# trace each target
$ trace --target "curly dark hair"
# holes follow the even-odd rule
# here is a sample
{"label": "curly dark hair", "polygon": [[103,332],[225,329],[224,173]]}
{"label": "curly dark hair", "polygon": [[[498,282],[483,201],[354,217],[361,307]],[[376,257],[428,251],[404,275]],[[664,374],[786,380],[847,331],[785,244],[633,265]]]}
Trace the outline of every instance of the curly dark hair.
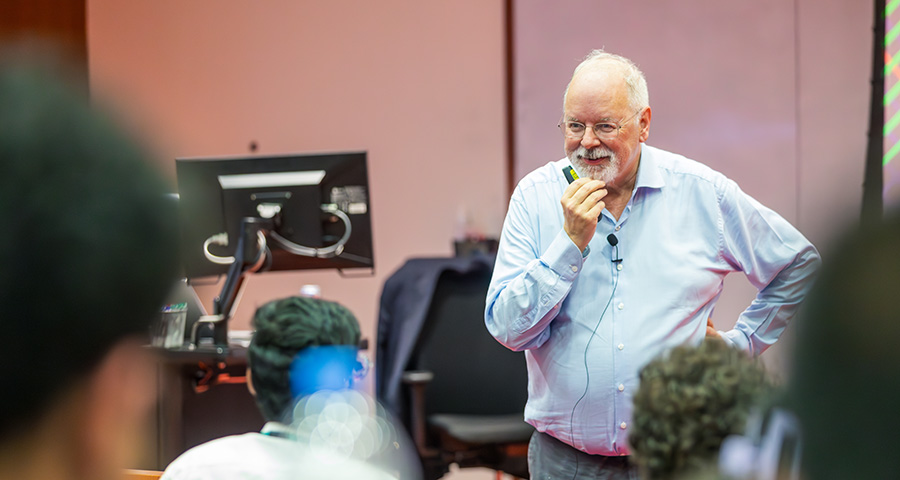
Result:
{"label": "curly dark hair", "polygon": [[762,364],[745,353],[728,345],[720,339],[708,338],[698,346],[681,346],[647,364],[640,372],[640,385],[634,397],[633,426],[629,439],[637,463],[649,479],[670,479],[685,472],[702,469],[715,459],[723,439],[728,435],[742,431],[752,408],[769,396],[773,387]]}
{"label": "curly dark hair", "polygon": [[298,352],[306,347],[324,345],[358,345],[361,335],[357,319],[348,309],[338,303],[309,297],[290,297],[266,303],[257,310],[252,321],[255,332],[248,350],[248,361],[251,372],[252,384],[256,392],[257,404],[265,418],[270,421],[285,420],[284,416],[293,404],[289,376],[291,363]]}

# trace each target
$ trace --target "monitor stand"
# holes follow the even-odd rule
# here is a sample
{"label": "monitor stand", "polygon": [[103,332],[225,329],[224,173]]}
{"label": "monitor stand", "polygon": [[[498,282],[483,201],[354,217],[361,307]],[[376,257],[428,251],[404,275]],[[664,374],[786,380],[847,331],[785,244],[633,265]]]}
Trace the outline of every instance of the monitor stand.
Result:
{"label": "monitor stand", "polygon": [[236,307],[237,294],[247,274],[259,271],[263,266],[268,256],[268,251],[264,232],[273,227],[273,220],[256,217],[244,217],[241,223],[241,233],[234,256],[234,261],[229,268],[226,280],[220,293],[214,302],[214,315],[200,319],[212,325],[213,335],[213,342],[216,348],[228,348],[228,323]]}

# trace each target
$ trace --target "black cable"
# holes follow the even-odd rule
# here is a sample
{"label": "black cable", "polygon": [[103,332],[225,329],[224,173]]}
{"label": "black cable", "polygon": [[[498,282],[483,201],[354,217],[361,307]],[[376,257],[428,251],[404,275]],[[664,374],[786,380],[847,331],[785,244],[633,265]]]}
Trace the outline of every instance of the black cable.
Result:
{"label": "black cable", "polygon": [[[586,383],[584,391],[573,407],[570,417],[570,432],[574,444],[574,415],[578,405],[585,397],[589,388],[590,377],[587,359],[588,350],[591,343],[596,334],[596,330],[599,328],[601,321],[612,301],[617,288],[619,276],[618,271],[618,266],[620,262],[617,243],[616,245],[612,245],[615,250],[615,256],[611,260],[615,266],[614,269],[615,275],[614,284],[609,298],[603,310],[602,311],[587,343],[583,355],[583,361],[585,369],[586,379]],[[578,468],[578,455],[576,451],[575,471],[572,478],[577,478]]]}

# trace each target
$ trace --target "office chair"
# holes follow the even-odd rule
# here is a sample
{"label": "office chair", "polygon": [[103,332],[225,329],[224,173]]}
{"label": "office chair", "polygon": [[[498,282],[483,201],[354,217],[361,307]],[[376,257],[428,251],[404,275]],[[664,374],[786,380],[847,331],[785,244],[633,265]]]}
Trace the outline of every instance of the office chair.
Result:
{"label": "office chair", "polygon": [[[439,272],[426,314],[402,378],[409,396],[399,415],[411,433],[421,458],[425,478],[430,480],[442,477],[454,462],[460,467],[484,467],[507,473],[527,479],[527,447],[533,428],[522,420],[527,395],[527,374],[524,356],[519,352],[513,352],[500,345],[487,331],[483,321],[486,294],[490,279],[492,262],[467,264],[466,268],[434,262],[432,273]],[[403,321],[397,318],[392,328],[404,328]]]}

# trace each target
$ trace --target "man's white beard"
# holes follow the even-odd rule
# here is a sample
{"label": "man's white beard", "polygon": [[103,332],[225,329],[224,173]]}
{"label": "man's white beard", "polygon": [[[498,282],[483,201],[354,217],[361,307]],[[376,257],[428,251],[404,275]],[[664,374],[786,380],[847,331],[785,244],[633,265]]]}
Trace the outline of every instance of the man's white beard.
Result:
{"label": "man's white beard", "polygon": [[[603,147],[596,147],[589,150],[580,145],[578,148],[567,155],[570,161],[580,176],[602,181],[607,184],[611,184],[615,179],[619,172],[618,160],[613,152]],[[609,156],[609,162],[604,165],[590,165],[583,161],[581,157],[594,159]]]}

